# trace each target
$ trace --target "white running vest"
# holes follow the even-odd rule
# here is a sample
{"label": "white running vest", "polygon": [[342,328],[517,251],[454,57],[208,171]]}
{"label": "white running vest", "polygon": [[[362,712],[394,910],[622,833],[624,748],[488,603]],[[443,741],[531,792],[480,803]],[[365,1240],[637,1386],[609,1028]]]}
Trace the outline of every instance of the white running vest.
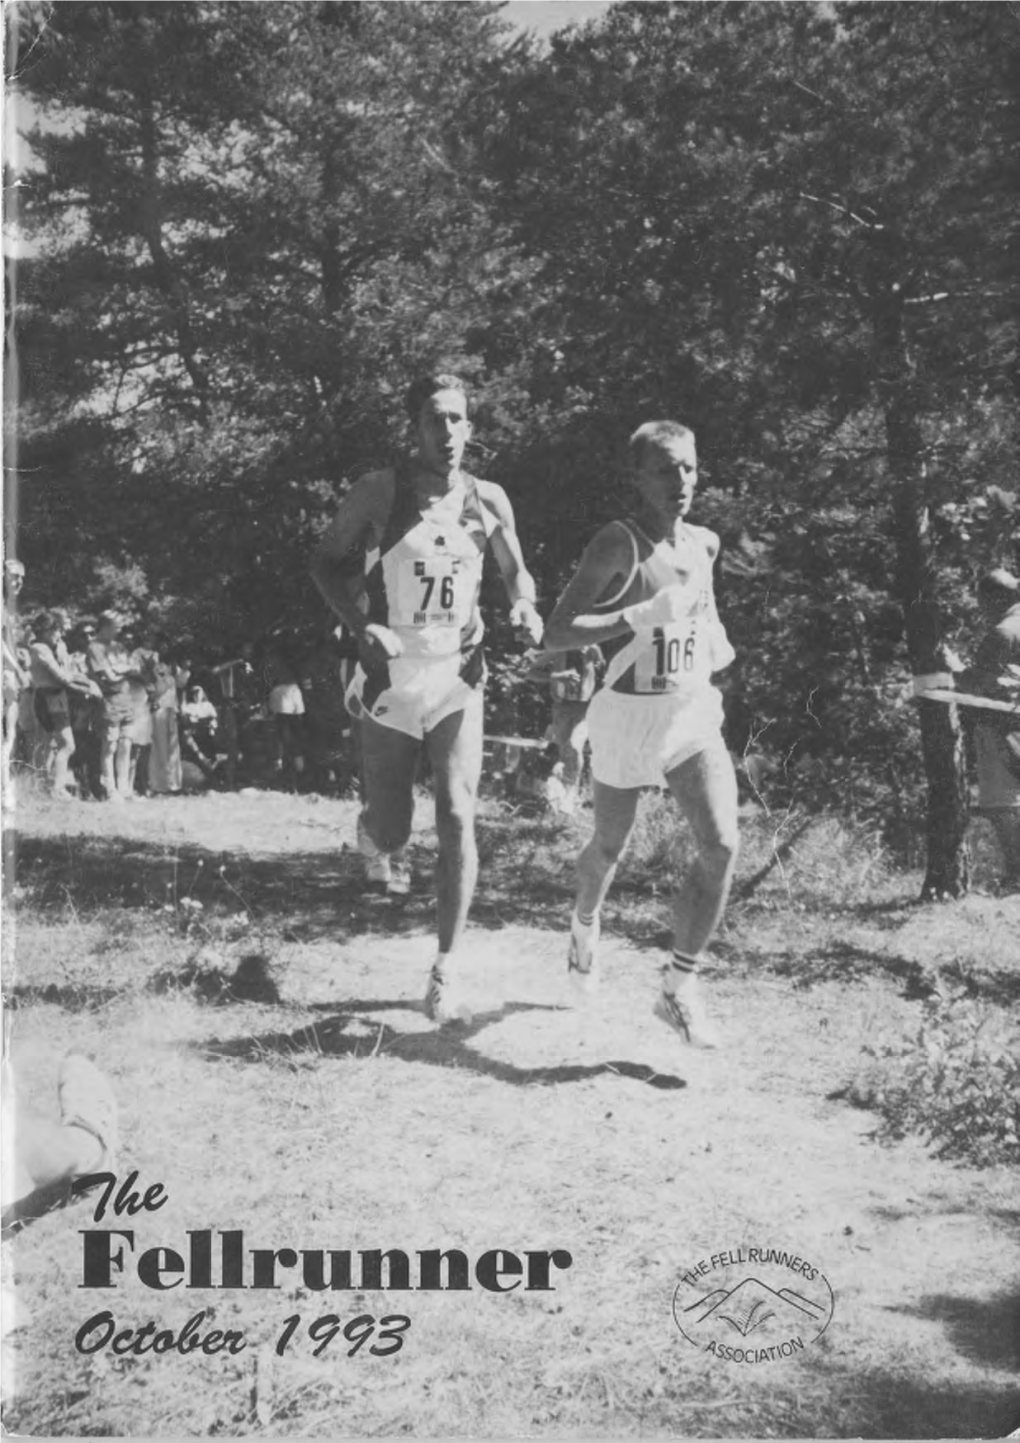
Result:
{"label": "white running vest", "polygon": [[608,663],[603,686],[621,693],[637,695],[673,695],[700,690],[709,684],[712,673],[732,661],[732,652],[716,611],[712,581],[713,557],[706,542],[711,533],[700,527],[684,524],[674,544],[665,539],[653,544],[633,521],[619,522],[629,534],[633,549],[633,566],[627,582],[612,597],[599,599],[598,609],[616,609],[649,600],[666,588],[685,581],[691,588],[690,612],[678,622],[638,628],[633,636],[601,644]]}
{"label": "white running vest", "polygon": [[468,652],[481,640],[483,625],[478,604],[484,556],[490,538],[500,521],[480,496],[475,478],[463,475],[463,489],[421,512],[409,477],[397,469],[392,510],[380,544],[367,552],[365,561],[366,591],[369,605],[368,620],[392,628],[403,641],[403,657],[440,658]]}

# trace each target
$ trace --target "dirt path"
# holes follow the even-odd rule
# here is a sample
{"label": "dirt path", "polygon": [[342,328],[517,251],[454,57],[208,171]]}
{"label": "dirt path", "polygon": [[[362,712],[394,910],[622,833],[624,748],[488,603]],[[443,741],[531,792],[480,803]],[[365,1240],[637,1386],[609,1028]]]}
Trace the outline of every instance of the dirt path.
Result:
{"label": "dirt path", "polygon": [[[835,1099],[877,1018],[909,1020],[912,1005],[885,973],[798,989],[786,978],[734,965],[739,928],[705,981],[728,1040],[722,1054],[692,1053],[652,1018],[658,954],[609,932],[602,997],[583,1014],[572,1007],[563,968],[564,935],[548,925],[472,926],[469,937],[473,1026],[436,1031],[418,1006],[431,951],[427,893],[404,910],[380,899],[328,927],[351,894],[354,860],[336,848],[351,820],[346,811],[269,801],[255,826],[245,805],[212,814],[155,836],[141,816],[120,876],[148,895],[156,851],[163,869],[195,840],[276,897],[257,867],[293,866],[309,926],[274,933],[272,964],[280,1001],[206,1006],[186,983],[154,992],[151,978],[169,965],[183,980],[195,938],[171,939],[142,914],[53,910],[23,919],[18,984],[35,988],[15,1013],[14,1057],[33,1097],[44,1100],[59,1052],[72,1045],[96,1050],[123,1097],[124,1163],[164,1182],[170,1202],[160,1215],[137,1220],[137,1246],[179,1246],[188,1229],[244,1229],[248,1247],[462,1249],[472,1258],[492,1249],[567,1249],[573,1258],[552,1292],[311,1294],[288,1275],[278,1292],[184,1290],[156,1295],[132,1275],[102,1298],[76,1288],[86,1205],[43,1219],[8,1247],[25,1321],[14,1335],[15,1389],[9,1426],[27,1432],[507,1435],[648,1433],[690,1436],[1000,1436],[1020,1422],[1015,1396],[1015,1301],[1020,1249],[1015,1177],[940,1164],[911,1142],[881,1148],[869,1136],[875,1120]],[[680,1276],[700,1259],[750,1246],[785,1249],[812,1263],[832,1285],[836,1310],[823,1336],[797,1356],[753,1367],[705,1355],[680,1337],[670,1306]],[[250,1346],[238,1359],[117,1358],[76,1354],[70,1325],[104,1304],[134,1324],[155,1316],[179,1324],[199,1308],[214,1309],[217,1327],[243,1327]],[[286,1316],[358,1311],[411,1315],[407,1346],[389,1364],[294,1346],[280,1359],[272,1349]],[[105,836],[61,831],[62,866],[84,896],[97,883]],[[70,976],[91,978],[89,1005],[74,1006]]]}

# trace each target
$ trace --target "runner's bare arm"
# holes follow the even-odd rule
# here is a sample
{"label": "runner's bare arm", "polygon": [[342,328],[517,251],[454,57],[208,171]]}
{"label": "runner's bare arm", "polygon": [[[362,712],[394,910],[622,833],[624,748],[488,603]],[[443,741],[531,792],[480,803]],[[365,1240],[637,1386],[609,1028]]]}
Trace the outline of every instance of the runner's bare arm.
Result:
{"label": "runner's bare arm", "polygon": [[600,596],[610,594],[627,584],[633,562],[633,548],[628,533],[620,525],[612,524],[598,532],[586,549],[576,572],[568,584],[547,623],[545,634],[545,646],[563,651],[610,640],[629,633],[630,628],[624,619],[622,608],[596,613],[594,609]]}
{"label": "runner's bare arm", "polygon": [[542,621],[535,607],[536,590],[534,581],[526,567],[516,530],[511,504],[503,489],[494,483],[481,483],[482,494],[497,516],[499,523],[491,538],[492,549],[511,603],[510,619],[513,625],[526,631],[532,641],[537,644],[542,639]]}
{"label": "runner's bare arm", "polygon": [[398,656],[402,648],[399,639],[389,628],[368,622],[359,604],[364,574],[364,555],[366,547],[383,530],[393,497],[394,477],[391,471],[371,473],[356,483],[345,497],[337,514],[313,555],[310,572],[321,594],[359,642],[370,653],[378,648],[384,657]]}
{"label": "runner's bare arm", "polygon": [[681,617],[689,606],[690,596],[683,582],[667,588],[649,601],[610,610],[594,610],[600,598],[624,590],[629,582],[634,562],[633,545],[627,529],[618,523],[612,523],[597,534],[583,555],[579,568],[563,593],[546,627],[545,644],[551,648],[572,649],[603,642],[633,633],[635,623],[664,622]]}

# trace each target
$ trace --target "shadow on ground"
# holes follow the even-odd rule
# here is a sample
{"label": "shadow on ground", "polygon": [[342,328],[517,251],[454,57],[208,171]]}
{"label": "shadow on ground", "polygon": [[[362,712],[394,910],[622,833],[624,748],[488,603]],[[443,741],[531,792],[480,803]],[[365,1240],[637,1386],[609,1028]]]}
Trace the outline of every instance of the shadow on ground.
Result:
{"label": "shadow on ground", "polygon": [[[219,851],[192,844],[164,845],[121,837],[85,836],[73,838],[26,837],[17,848],[17,883],[28,891],[33,910],[66,913],[70,907],[83,920],[112,908],[154,911],[168,906],[178,911],[186,898],[215,913],[249,912],[257,922],[284,925],[297,941],[324,934],[339,942],[352,935],[410,933],[432,925],[435,904],[431,883],[434,854],[430,847],[412,845],[408,852],[416,881],[409,898],[391,898],[365,884],[361,859],[351,848],[250,855]],[[492,884],[478,897],[472,916],[484,926],[561,924],[570,900],[570,886],[544,872],[512,868],[513,891]],[[502,869],[494,862],[489,877],[494,882]]]}
{"label": "shadow on ground", "polygon": [[802,1400],[792,1398],[789,1412],[779,1420],[781,1432],[760,1433],[756,1436],[814,1437],[849,1437],[883,1439],[1004,1439],[1020,1426],[1020,1397],[1004,1385],[948,1384],[916,1377],[905,1360],[902,1368],[859,1370],[848,1376],[841,1368],[822,1365],[817,1374],[817,1383],[826,1387],[827,1401],[823,1411],[813,1391]]}
{"label": "shadow on ground", "polygon": [[906,1000],[923,1001],[938,993],[947,981],[951,987],[962,989],[969,996],[1007,1007],[1020,1002],[1020,972],[992,968],[979,974],[964,969],[957,964],[937,969],[910,958],[844,941],[835,941],[813,950],[810,955],[778,956],[769,959],[770,970],[777,976],[790,976],[794,987],[806,990],[821,983],[833,981],[855,982],[881,975],[902,984],[902,995]]}
{"label": "shadow on ground", "polygon": [[[1020,1295],[1013,1293],[986,1299],[977,1299],[945,1295],[923,1296],[914,1306],[892,1309],[910,1316],[942,1323],[948,1341],[956,1352],[971,1360],[1003,1370],[1020,1368]],[[1018,1411],[1020,1411],[1020,1393],[1018,1393]]]}
{"label": "shadow on ground", "polygon": [[374,1018],[366,1020],[362,1014],[390,1010],[409,1011],[414,1006],[404,999],[371,999],[346,1002],[342,1010],[333,1011],[333,1004],[324,1004],[334,1015],[292,1031],[278,1031],[255,1036],[192,1044],[193,1049],[206,1058],[261,1062],[274,1055],[296,1060],[304,1056],[367,1059],[383,1054],[406,1062],[466,1070],[516,1086],[563,1084],[613,1074],[663,1090],[675,1091],[687,1086],[683,1079],[634,1062],[607,1060],[591,1064],[564,1063],[538,1067],[522,1067],[487,1056],[468,1045],[482,1030],[519,1012],[560,1010],[543,1004],[513,1003],[475,1017],[470,1024],[404,1032]]}
{"label": "shadow on ground", "polygon": [[[249,854],[221,851],[192,844],[162,844],[123,837],[87,836],[74,837],[26,837],[18,845],[16,882],[28,891],[34,911],[66,913],[71,908],[82,921],[113,908],[153,912],[169,906],[178,912],[187,898],[215,915],[247,911],[257,923],[283,928],[285,940],[302,941],[325,935],[338,942],[359,934],[409,934],[434,925],[432,874],[435,858],[433,847],[413,843],[408,852],[415,880],[410,897],[391,898],[365,884],[362,858],[352,849]],[[573,850],[564,856],[560,873],[529,862],[532,845],[545,840],[548,829],[525,823],[525,833],[513,841],[504,825],[491,825],[481,818],[478,828],[484,880],[472,909],[472,920],[495,931],[510,924],[562,928],[572,900]],[[633,889],[624,888],[607,914],[616,932],[642,944],[655,929],[630,918]]]}
{"label": "shadow on ground", "polygon": [[55,1005],[71,1013],[86,1013],[100,1010],[132,988],[119,988],[86,984],[50,984],[46,985],[16,984],[5,995],[6,1006],[12,1010],[39,1004]]}

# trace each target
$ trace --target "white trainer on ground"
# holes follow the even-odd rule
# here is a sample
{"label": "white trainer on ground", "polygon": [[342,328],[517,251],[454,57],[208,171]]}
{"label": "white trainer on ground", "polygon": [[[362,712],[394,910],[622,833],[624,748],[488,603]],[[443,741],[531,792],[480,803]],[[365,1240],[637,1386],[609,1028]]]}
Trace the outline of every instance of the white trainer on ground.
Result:
{"label": "white trainer on ground", "polygon": [[575,909],[571,916],[568,961],[569,978],[579,997],[585,999],[598,990],[600,975],[598,966],[597,951],[600,935],[600,921],[597,913],[589,923],[582,922]]}
{"label": "white trainer on ground", "polygon": [[440,956],[433,966],[427,986],[424,1004],[426,1015],[432,1021],[438,1024],[457,1022],[468,1024],[472,1021],[472,1012],[461,992],[458,979],[451,974],[449,959]]}
{"label": "white trainer on ground", "polygon": [[668,967],[663,970],[663,986],[654,1010],[656,1016],[692,1046],[708,1049],[715,1049],[721,1044],[718,1032],[708,1017],[700,993],[698,979],[695,974],[683,979],[676,985],[675,990],[670,990],[672,969]]}

